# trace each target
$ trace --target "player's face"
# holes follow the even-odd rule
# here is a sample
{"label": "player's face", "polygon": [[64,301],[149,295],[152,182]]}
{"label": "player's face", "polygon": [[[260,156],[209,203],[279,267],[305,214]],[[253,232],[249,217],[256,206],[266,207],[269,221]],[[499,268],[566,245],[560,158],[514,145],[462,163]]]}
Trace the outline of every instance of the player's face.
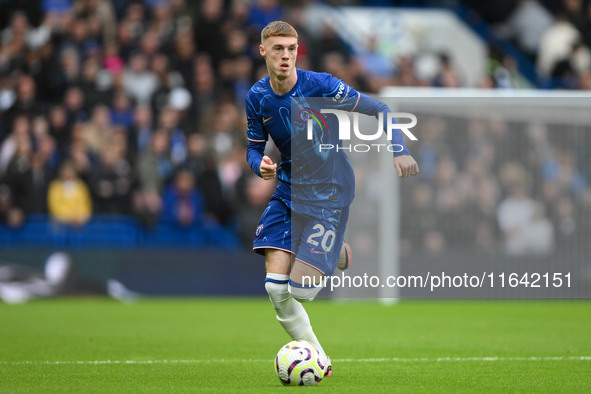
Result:
{"label": "player's face", "polygon": [[297,56],[297,38],[293,37],[274,37],[276,36],[267,38],[265,41],[260,47],[260,53],[265,58],[268,70],[271,75],[279,79],[285,79],[291,76],[295,68],[295,64]]}

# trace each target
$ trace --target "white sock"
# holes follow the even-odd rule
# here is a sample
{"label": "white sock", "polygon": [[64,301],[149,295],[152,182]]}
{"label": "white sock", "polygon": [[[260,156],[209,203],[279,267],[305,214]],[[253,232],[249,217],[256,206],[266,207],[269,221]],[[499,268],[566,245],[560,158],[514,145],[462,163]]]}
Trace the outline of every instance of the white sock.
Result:
{"label": "white sock", "polygon": [[288,290],[289,275],[268,273],[265,282],[265,287],[277,314],[277,319],[284,329],[293,340],[304,340],[312,343],[322,352],[324,352],[312,329],[309,318],[302,304],[293,298],[290,294]]}

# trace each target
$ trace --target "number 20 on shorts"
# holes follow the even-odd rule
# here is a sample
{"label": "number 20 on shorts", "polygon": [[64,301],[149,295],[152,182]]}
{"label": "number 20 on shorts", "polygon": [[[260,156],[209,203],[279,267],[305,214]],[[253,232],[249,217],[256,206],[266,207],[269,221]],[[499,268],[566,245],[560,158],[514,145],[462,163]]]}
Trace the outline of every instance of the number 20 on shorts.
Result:
{"label": "number 20 on shorts", "polygon": [[312,229],[315,231],[308,237],[306,242],[314,246],[321,246],[323,250],[327,253],[331,251],[333,247],[335,242],[336,236],[335,231],[331,230],[326,231],[322,224],[316,224]]}

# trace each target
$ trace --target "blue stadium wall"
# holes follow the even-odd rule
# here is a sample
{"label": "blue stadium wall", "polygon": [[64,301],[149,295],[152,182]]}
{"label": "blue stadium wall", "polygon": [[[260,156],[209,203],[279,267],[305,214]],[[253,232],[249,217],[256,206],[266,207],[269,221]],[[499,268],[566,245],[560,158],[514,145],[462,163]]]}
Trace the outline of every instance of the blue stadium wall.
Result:
{"label": "blue stadium wall", "polygon": [[[146,295],[168,295],[172,296],[191,295],[229,296],[244,295],[266,295],[263,284],[265,275],[264,258],[249,251],[217,251],[193,249],[164,248],[136,250],[122,250],[85,248],[76,250],[64,250],[72,256],[78,275],[88,281],[105,282],[110,278],[117,279],[131,290]],[[30,249],[13,248],[0,251],[0,262],[18,264],[42,270],[47,259],[55,250],[39,248]]]}

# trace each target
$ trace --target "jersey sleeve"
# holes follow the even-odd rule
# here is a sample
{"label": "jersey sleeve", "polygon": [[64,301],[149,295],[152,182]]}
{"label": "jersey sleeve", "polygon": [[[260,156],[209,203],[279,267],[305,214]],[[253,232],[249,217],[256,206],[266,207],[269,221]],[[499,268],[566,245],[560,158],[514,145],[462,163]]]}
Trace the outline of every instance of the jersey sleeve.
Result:
{"label": "jersey sleeve", "polygon": [[[360,98],[356,106],[353,111],[376,117],[377,118],[379,113],[383,113],[383,130],[387,130],[388,126],[387,123],[388,115],[391,111],[387,105],[381,101],[363,94],[360,94]],[[406,145],[401,130],[393,130],[391,144],[400,148],[394,150],[394,157],[406,155],[411,155]]]}
{"label": "jersey sleeve", "polygon": [[259,103],[253,102],[253,98],[251,94],[248,94],[246,100],[247,128],[247,137],[248,141],[246,157],[248,163],[253,171],[260,177],[260,164],[264,155],[265,146],[268,139],[268,134],[263,127],[262,119],[259,113],[256,109],[255,104],[261,105]]}
{"label": "jersey sleeve", "polygon": [[361,94],[341,80],[329,74],[324,74],[324,80],[322,81],[323,89],[323,97],[331,98],[334,104],[334,109],[341,109],[347,111],[354,111],[359,101]]}
{"label": "jersey sleeve", "polygon": [[[390,111],[389,107],[384,103],[376,99],[360,93],[339,79],[329,74],[325,74],[325,79],[323,85],[325,90],[324,97],[331,98],[334,103],[334,108],[353,112],[357,112],[376,117],[377,119],[379,113],[383,113],[383,129],[387,131],[387,115]],[[409,151],[406,146],[402,133],[398,130],[394,130],[392,134],[392,144],[398,147],[394,152],[394,156],[410,155]]]}

